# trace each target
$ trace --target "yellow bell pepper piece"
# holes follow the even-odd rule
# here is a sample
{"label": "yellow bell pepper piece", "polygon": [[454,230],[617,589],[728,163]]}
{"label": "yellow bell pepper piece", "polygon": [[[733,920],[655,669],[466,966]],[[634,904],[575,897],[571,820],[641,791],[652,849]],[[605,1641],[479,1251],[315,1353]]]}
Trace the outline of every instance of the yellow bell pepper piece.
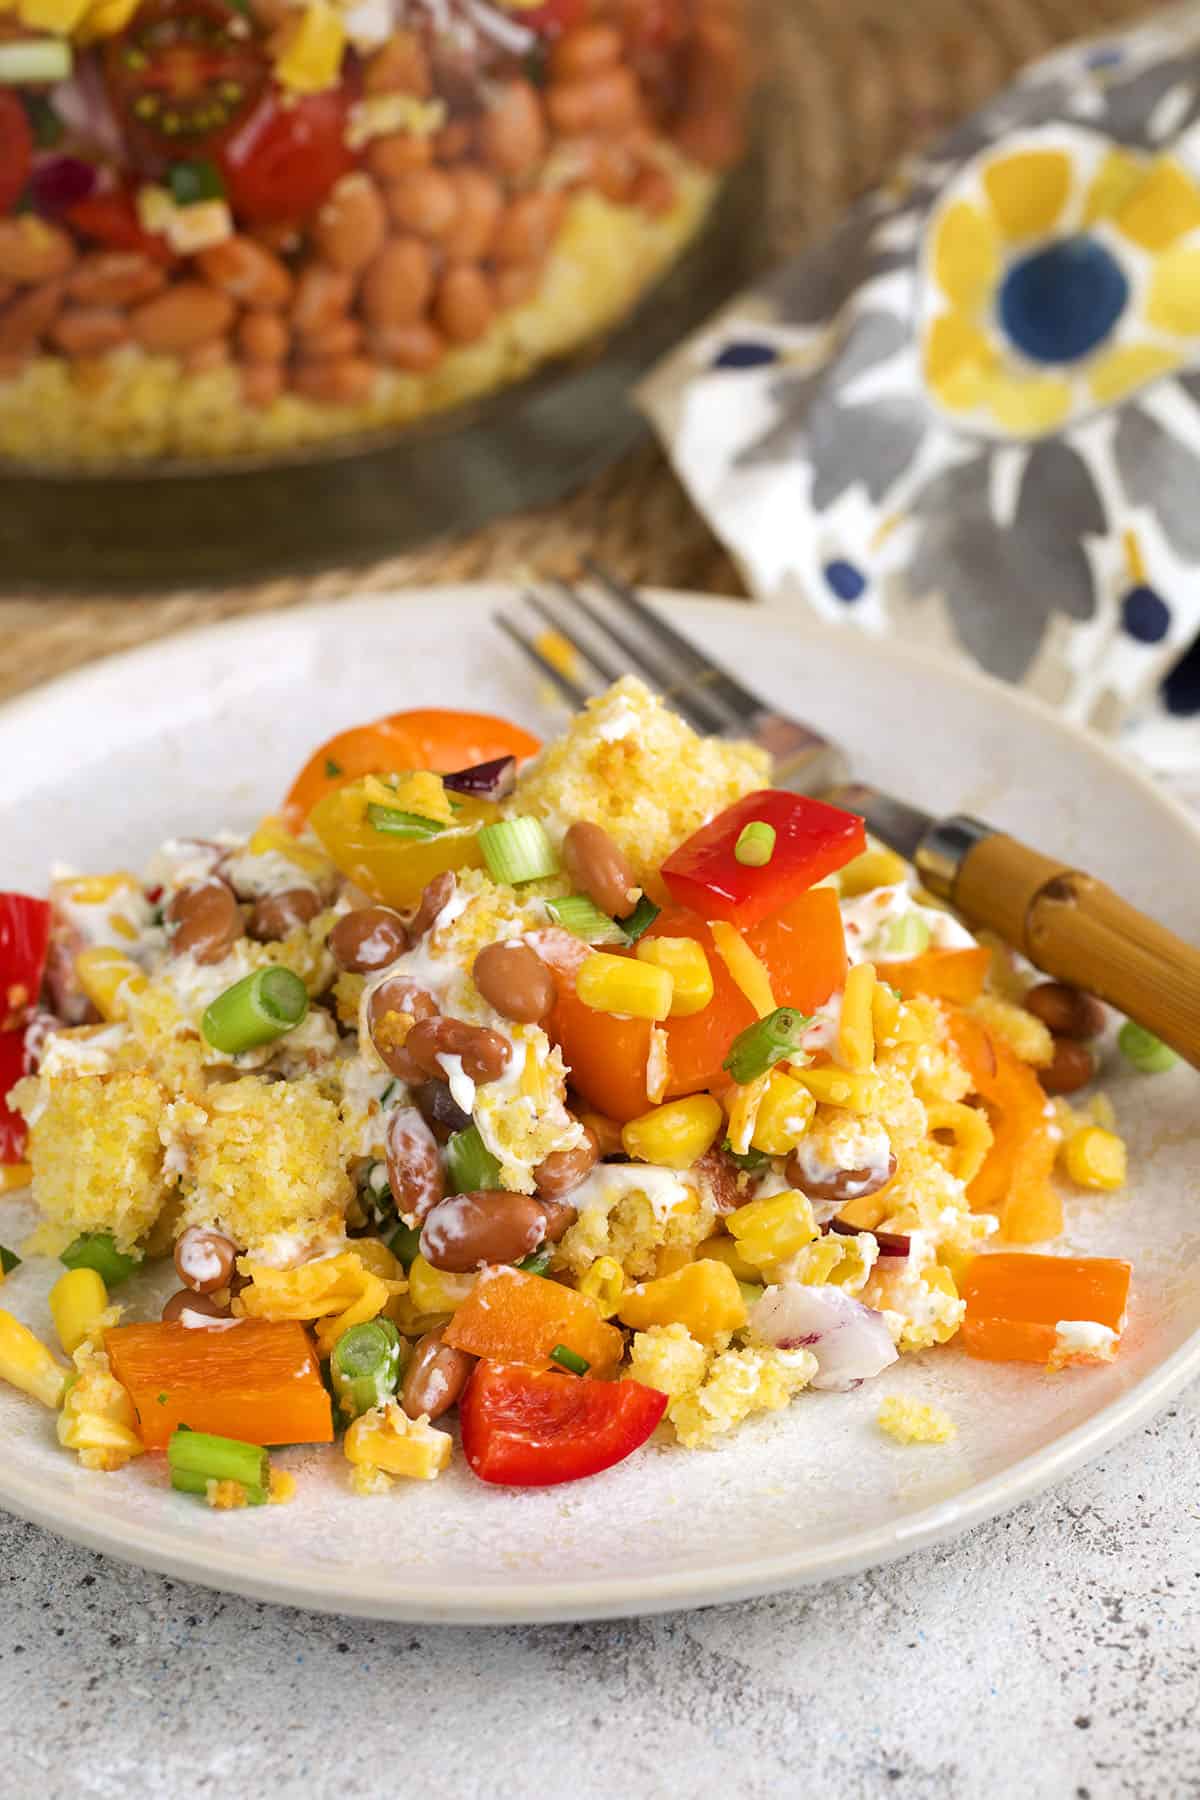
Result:
{"label": "yellow bell pepper piece", "polygon": [[316,93],[333,86],[338,78],[346,42],[346,32],[338,11],[324,0],[310,0],[275,63],[276,77],[282,86],[296,93]]}
{"label": "yellow bell pepper piece", "polygon": [[723,1126],[724,1116],[719,1104],[711,1095],[695,1095],[661,1105],[625,1124],[622,1130],[622,1144],[626,1154],[640,1161],[680,1170],[690,1168],[711,1146]]}
{"label": "yellow bell pepper piece", "polygon": [[338,871],[373,898],[403,910],[416,905],[426,884],[442,871],[483,867],[483,856],[478,844],[478,828],[499,818],[499,809],[494,803],[462,795],[455,825],[428,839],[408,839],[381,831],[371,824],[366,810],[371,803],[362,780],[325,794],[314,807],[308,822]]}
{"label": "yellow bell pepper piece", "polygon": [[657,937],[640,939],[635,953],[639,960],[669,970],[673,983],[670,1017],[686,1017],[702,1011],[713,999],[714,984],[710,965],[702,945],[690,938]]}
{"label": "yellow bell pepper piece", "polygon": [[707,1344],[723,1333],[735,1331],[746,1323],[746,1307],[736,1276],[726,1263],[714,1260],[693,1261],[673,1273],[629,1289],[622,1297],[616,1313],[623,1323],[638,1331],[657,1325],[682,1324],[692,1337]]}
{"label": "yellow bell pepper piece", "polygon": [[81,989],[106,1021],[122,1020],[127,1016],[130,997],[142,992],[148,984],[146,975],[134,961],[118,948],[110,946],[96,946],[82,951],[75,957],[74,970]]}
{"label": "yellow bell pepper piece", "polygon": [[695,1261],[713,1260],[723,1263],[730,1268],[739,1283],[756,1283],[760,1273],[757,1267],[749,1263],[741,1253],[735,1240],[728,1235],[717,1234],[700,1243],[694,1253]]}

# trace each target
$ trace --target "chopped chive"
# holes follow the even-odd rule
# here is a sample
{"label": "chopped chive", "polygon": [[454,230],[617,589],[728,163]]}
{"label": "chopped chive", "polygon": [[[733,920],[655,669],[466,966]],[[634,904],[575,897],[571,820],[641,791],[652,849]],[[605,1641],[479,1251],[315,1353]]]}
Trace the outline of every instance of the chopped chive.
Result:
{"label": "chopped chive", "polygon": [[388,1083],[380,1097],[380,1106],[386,1106],[399,1086],[398,1080],[393,1080]]}
{"label": "chopped chive", "polygon": [[330,1378],[340,1413],[347,1423],[381,1405],[396,1391],[401,1375],[404,1347],[396,1326],[389,1320],[377,1319],[350,1327],[336,1342],[330,1360]]}
{"label": "chopped chive", "polygon": [[737,1084],[745,1084],[764,1074],[778,1062],[800,1050],[803,1034],[811,1020],[793,1008],[781,1007],[754,1023],[735,1038],[722,1065]]}
{"label": "chopped chive", "polygon": [[540,820],[532,817],[520,817],[500,821],[480,828],[478,842],[489,872],[497,882],[517,885],[555,874],[559,866],[557,857]]}
{"label": "chopped chive", "polygon": [[168,1445],[168,1461],[173,1485],[186,1492],[203,1492],[208,1481],[232,1480],[240,1483],[247,1491],[248,1498],[258,1491],[265,1499],[269,1490],[270,1466],[268,1455],[263,1447],[228,1438],[192,1431],[181,1425],[173,1432]]}
{"label": "chopped chive", "polygon": [[324,772],[327,778],[334,778],[341,775],[343,772],[342,766],[330,757],[326,757],[324,765]]}
{"label": "chopped chive", "polygon": [[929,926],[918,913],[909,913],[888,922],[882,934],[883,954],[901,958],[915,957],[922,954],[929,946],[931,935]]}
{"label": "chopped chive", "polygon": [[734,859],[743,866],[760,867],[767,865],[773,856],[776,842],[776,832],[774,827],[763,821],[756,820],[748,822],[739,835],[734,848]]}
{"label": "chopped chive", "polygon": [[[232,1478],[207,1475],[193,1471],[171,1468],[171,1487],[176,1491],[201,1495],[206,1495],[209,1481]],[[248,1506],[256,1506],[268,1504],[269,1487],[244,1483],[241,1484],[245,1492]]]}
{"label": "chopped chive", "polygon": [[298,976],[285,967],[273,965],[255,971],[221,993],[205,1010],[201,1023],[202,1035],[211,1046],[222,1053],[234,1055],[272,1042],[300,1024],[307,1015],[309,1002],[306,988]]}
{"label": "chopped chive", "polygon": [[453,1192],[460,1193],[497,1189],[500,1185],[500,1165],[483,1140],[476,1126],[472,1125],[452,1135],[446,1144],[444,1152],[447,1173]]}
{"label": "chopped chive", "polygon": [[625,945],[629,940],[621,925],[598,908],[590,898],[584,895],[573,895],[557,900],[547,901],[547,909],[554,920],[564,929],[589,944]]}
{"label": "chopped chive", "polygon": [[517,1263],[516,1267],[523,1271],[541,1276],[545,1275],[549,1269],[552,1258],[552,1251],[547,1248],[533,1252]]}
{"label": "chopped chive", "polygon": [[550,1359],[577,1376],[583,1376],[587,1374],[591,1366],[589,1361],[566,1346],[558,1344],[550,1351]]}
{"label": "chopped chive", "polygon": [[72,72],[73,56],[70,44],[58,37],[20,39],[0,43],[0,86],[29,84],[55,84],[68,78]]}
{"label": "chopped chive", "polygon": [[66,130],[62,120],[49,100],[43,94],[29,93],[22,96],[24,105],[36,145],[41,149],[53,148],[61,142]]}
{"label": "chopped chive", "polygon": [[439,835],[448,828],[442,822],[414,813],[372,802],[367,806],[367,819],[372,828],[381,833],[398,838],[424,841]]}
{"label": "chopped chive", "polygon": [[401,1224],[388,1241],[387,1246],[393,1255],[407,1273],[420,1250],[421,1229],[419,1225],[411,1226]]}
{"label": "chopped chive", "polygon": [[0,1275],[6,1276],[21,1264],[22,1259],[16,1253],[0,1244]]}
{"label": "chopped chive", "polygon": [[771,1159],[767,1153],[752,1148],[746,1152],[740,1153],[733,1150],[729,1138],[723,1141],[723,1150],[739,1169],[750,1172],[759,1170],[769,1165]]}
{"label": "chopped chive", "polygon": [[118,1251],[111,1232],[84,1233],[60,1253],[59,1261],[69,1270],[88,1268],[100,1274],[109,1290],[127,1279],[142,1262],[141,1255]]}
{"label": "chopped chive", "polygon": [[175,204],[181,206],[222,199],[225,193],[224,185],[216,165],[207,160],[199,159],[173,163],[166,176]]}
{"label": "chopped chive", "polygon": [[630,915],[619,923],[628,943],[635,943],[654,922],[658,917],[661,909],[650,900],[647,896],[643,895]]}
{"label": "chopped chive", "polygon": [[1179,1060],[1176,1053],[1150,1032],[1130,1019],[1121,1028],[1118,1034],[1118,1047],[1123,1057],[1139,1072],[1150,1074],[1165,1072],[1174,1066]]}

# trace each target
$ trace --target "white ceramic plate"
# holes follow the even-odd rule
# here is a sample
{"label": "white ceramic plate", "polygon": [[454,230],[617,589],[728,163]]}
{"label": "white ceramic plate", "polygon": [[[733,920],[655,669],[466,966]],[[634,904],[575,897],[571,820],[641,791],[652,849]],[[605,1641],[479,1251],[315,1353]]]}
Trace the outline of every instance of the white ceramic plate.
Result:
{"label": "white ceramic plate", "polygon": [[[1059,1373],[974,1363],[953,1348],[910,1360],[852,1395],[809,1394],[707,1454],[654,1445],[602,1478],[540,1492],[487,1489],[458,1462],[436,1484],[399,1486],[373,1501],[351,1496],[339,1452],[285,1452],[301,1486],[293,1506],[221,1515],[167,1489],[161,1458],[146,1458],[116,1475],[87,1474],[56,1446],[50,1415],[10,1390],[0,1391],[0,1504],[85,1544],[187,1579],[296,1605],[412,1620],[487,1622],[629,1614],[742,1597],[854,1570],[952,1534],[1033,1494],[1146,1420],[1200,1365],[1200,1185],[1195,1074],[1182,1068],[1153,1080],[1121,1071],[1113,1057],[1105,1075],[1131,1146],[1132,1180],[1123,1194],[1072,1199],[1067,1247],[1132,1257],[1136,1270],[1131,1322],[1118,1362],[1106,1369]],[[337,728],[411,704],[461,703],[553,729],[535,685],[489,618],[505,589],[443,589],[254,619],[170,640],[55,683],[0,713],[2,885],[42,889],[52,858],[92,870],[137,863],[165,836],[248,824],[276,802],[310,747]],[[1187,817],[1101,747],[1011,690],[851,634],[792,628],[728,603],[677,599],[675,618],[781,706],[799,711],[850,744],[860,773],[935,809],[971,809],[1098,872],[1185,935],[1195,927],[1200,835]],[[873,1425],[881,1397],[896,1391],[945,1403],[958,1421],[958,1439],[948,1447],[897,1447]],[[4,1304],[44,1331],[51,1267],[27,1263],[4,1286]],[[16,1203],[0,1201],[0,1242],[20,1237]]]}

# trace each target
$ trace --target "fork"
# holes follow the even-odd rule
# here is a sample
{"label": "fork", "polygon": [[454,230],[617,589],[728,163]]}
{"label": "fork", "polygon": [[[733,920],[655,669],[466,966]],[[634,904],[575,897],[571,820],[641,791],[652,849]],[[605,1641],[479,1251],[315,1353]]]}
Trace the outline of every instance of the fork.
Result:
{"label": "fork", "polygon": [[[882,791],[850,781],[850,767],[842,748],[804,723],[776,711],[660,616],[634,589],[588,558],[583,565],[608,602],[602,607],[580,584],[557,579],[543,591],[527,590],[524,601],[607,683],[634,672],[651,683],[699,734],[749,741],[770,753],[774,785],[823,799],[862,815],[870,832],[914,864],[927,891],[954,906],[974,927],[988,927],[1051,977],[1099,996],[1200,1068],[1200,951],[1129,904],[1103,883],[965,813],[937,818]],[[596,692],[565,671],[510,617],[498,613],[495,621],[574,709]]]}

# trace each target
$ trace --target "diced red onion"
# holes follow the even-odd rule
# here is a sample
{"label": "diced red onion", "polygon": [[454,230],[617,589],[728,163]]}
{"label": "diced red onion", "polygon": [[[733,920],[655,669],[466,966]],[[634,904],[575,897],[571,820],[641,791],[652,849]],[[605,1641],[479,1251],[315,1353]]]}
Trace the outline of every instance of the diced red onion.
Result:
{"label": "diced red onion", "polygon": [[56,216],[92,194],[97,182],[97,171],[94,164],[70,155],[53,155],[38,161],[31,174],[29,182],[29,195],[34,210],[44,216]]}
{"label": "diced red onion", "polygon": [[123,155],[122,137],[105,86],[99,57],[90,55],[77,58],[71,76],[49,90],[48,99],[71,139],[117,158]]}
{"label": "diced red onion", "polygon": [[443,778],[446,789],[476,798],[496,802],[505,798],[514,790],[516,778],[516,758],[510,755],[447,775]]}
{"label": "diced red onion", "polygon": [[872,1235],[878,1244],[880,1254],[902,1258],[906,1258],[910,1252],[911,1241],[908,1235],[877,1230],[870,1231],[835,1217],[829,1221],[829,1227],[833,1232],[843,1235]]}
{"label": "diced red onion", "polygon": [[813,1388],[846,1391],[873,1377],[897,1360],[897,1352],[883,1316],[837,1288],[789,1282],[768,1288],[750,1310],[750,1327],[755,1337],[780,1349],[809,1348],[818,1361],[818,1372],[812,1383]]}

